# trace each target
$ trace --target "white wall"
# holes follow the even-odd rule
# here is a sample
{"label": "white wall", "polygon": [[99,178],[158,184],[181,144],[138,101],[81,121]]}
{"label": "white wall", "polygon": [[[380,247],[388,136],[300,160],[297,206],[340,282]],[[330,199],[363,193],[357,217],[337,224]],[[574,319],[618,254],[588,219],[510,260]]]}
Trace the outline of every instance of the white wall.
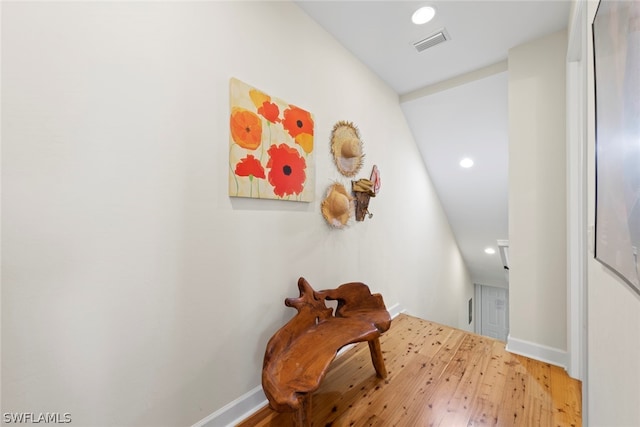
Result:
{"label": "white wall", "polygon": [[[361,280],[383,294],[388,306],[400,303],[412,314],[466,329],[467,302],[474,291],[449,227],[398,104],[397,96],[303,13],[289,2],[2,3],[2,382],[2,412],[70,412],[75,425],[177,426],[193,424],[259,384],[263,352],[268,339],[293,313],[282,300],[296,294],[296,279],[302,275],[318,288],[333,287],[346,281]],[[351,120],[359,126],[367,150],[363,177],[377,164],[382,174],[382,190],[369,207],[375,216],[344,231],[328,229],[319,212],[320,199],[311,204],[229,198],[227,194],[228,162],[228,81],[232,76],[310,111],[315,115],[317,195],[339,177],[329,155],[329,134],[336,120]]]}
{"label": "white wall", "polygon": [[[566,31],[561,31],[509,50],[509,183],[510,329],[510,348],[517,348],[516,343],[549,351],[561,359],[566,356],[566,288],[565,161],[565,91]],[[549,360],[562,365],[562,360]]]}
{"label": "white wall", "polygon": [[[640,393],[640,296],[609,270],[593,258],[593,232],[589,237],[591,241],[587,265],[588,271],[588,416],[589,426],[640,426],[640,405],[638,405]],[[592,227],[595,222],[595,121],[594,98],[593,53],[591,25],[598,3],[592,1],[587,2],[588,12],[587,38],[588,42],[588,78],[587,103],[588,125],[587,129],[588,143],[588,222]]]}

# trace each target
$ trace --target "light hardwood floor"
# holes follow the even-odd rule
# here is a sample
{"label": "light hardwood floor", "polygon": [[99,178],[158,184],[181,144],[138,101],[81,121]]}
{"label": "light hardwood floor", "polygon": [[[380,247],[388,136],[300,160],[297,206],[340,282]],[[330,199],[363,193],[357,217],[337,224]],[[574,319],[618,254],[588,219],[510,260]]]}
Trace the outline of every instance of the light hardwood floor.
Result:
{"label": "light hardwood floor", "polygon": [[[506,352],[503,342],[406,315],[400,315],[393,320],[391,328],[380,339],[388,375],[384,380],[376,378],[367,343],[360,343],[340,356],[334,361],[321,386],[313,396],[313,426],[404,426],[408,427],[427,426],[581,426],[581,382],[571,379],[562,368]],[[279,414],[265,407],[238,425],[238,427],[261,426],[287,427],[294,425],[291,413]]]}

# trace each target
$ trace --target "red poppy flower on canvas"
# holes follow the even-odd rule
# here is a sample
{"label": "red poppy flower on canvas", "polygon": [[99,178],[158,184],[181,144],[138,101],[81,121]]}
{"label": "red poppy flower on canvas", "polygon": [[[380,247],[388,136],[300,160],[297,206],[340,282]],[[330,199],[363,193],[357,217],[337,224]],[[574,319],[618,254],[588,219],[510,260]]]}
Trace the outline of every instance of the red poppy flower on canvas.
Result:
{"label": "red poppy flower on canvas", "polygon": [[308,154],[313,150],[313,133],[314,123],[310,113],[291,104],[290,108],[286,109],[283,114],[284,118],[282,121],[283,126],[298,145]]}
{"label": "red poppy flower on canvas", "polygon": [[239,176],[260,178],[265,179],[265,171],[260,162],[253,155],[249,154],[239,162],[236,166],[235,170],[235,174]]}
{"label": "red poppy flower on canvas", "polygon": [[272,123],[276,123],[280,121],[279,114],[279,107],[274,103],[268,102],[264,102],[258,109],[258,113],[270,122]]}
{"label": "red poppy flower on canvas", "polygon": [[230,93],[229,178],[229,195],[235,197],[264,198],[284,200],[310,202],[314,200],[315,193],[314,118],[310,112],[269,95],[263,91],[232,78],[229,85]]}
{"label": "red poppy flower on canvas", "polygon": [[269,159],[267,166],[270,170],[268,176],[269,182],[274,186],[274,193],[281,197],[294,194],[300,194],[303,190],[306,177],[305,171],[306,167],[305,159],[301,157],[297,150],[285,144],[281,144],[277,146],[273,145],[268,149]]}
{"label": "red poppy flower on canvas", "polygon": [[313,135],[314,123],[310,113],[291,104],[290,108],[286,109],[283,114],[284,118],[282,121],[283,126],[294,139],[300,134],[304,134]]}

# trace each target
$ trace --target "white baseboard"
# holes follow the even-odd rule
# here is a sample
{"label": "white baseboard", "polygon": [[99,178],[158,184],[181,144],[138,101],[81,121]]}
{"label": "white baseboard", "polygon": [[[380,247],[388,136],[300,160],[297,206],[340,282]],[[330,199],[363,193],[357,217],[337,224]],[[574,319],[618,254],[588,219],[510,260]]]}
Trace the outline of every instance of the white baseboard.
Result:
{"label": "white baseboard", "polygon": [[507,341],[506,350],[510,352],[543,362],[552,364],[561,367],[566,370],[568,366],[568,355],[566,351],[514,338],[509,335]]}
{"label": "white baseboard", "polygon": [[216,411],[193,425],[192,427],[231,427],[236,425],[257,411],[268,403],[261,386],[258,386],[231,402]]}
{"label": "white baseboard", "polygon": [[389,312],[392,319],[396,317],[400,314],[406,312],[406,308],[405,310],[399,303],[397,303],[392,306],[386,309]]}
{"label": "white baseboard", "polygon": [[[233,427],[257,411],[268,403],[261,386],[258,386],[231,402],[191,426],[193,427]],[[392,319],[407,311],[398,303],[387,309]],[[339,351],[336,357],[338,357],[346,351],[353,347],[355,343],[344,347]]]}

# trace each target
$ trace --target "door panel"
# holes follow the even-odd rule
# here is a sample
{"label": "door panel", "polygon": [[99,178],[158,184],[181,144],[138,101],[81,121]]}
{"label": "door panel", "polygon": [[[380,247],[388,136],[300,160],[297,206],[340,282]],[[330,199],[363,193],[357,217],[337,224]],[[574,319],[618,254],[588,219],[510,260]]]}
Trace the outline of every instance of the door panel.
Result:
{"label": "door panel", "polygon": [[481,334],[487,336],[495,338],[506,342],[509,328],[508,317],[508,290],[503,288],[499,288],[487,286],[481,286]]}

